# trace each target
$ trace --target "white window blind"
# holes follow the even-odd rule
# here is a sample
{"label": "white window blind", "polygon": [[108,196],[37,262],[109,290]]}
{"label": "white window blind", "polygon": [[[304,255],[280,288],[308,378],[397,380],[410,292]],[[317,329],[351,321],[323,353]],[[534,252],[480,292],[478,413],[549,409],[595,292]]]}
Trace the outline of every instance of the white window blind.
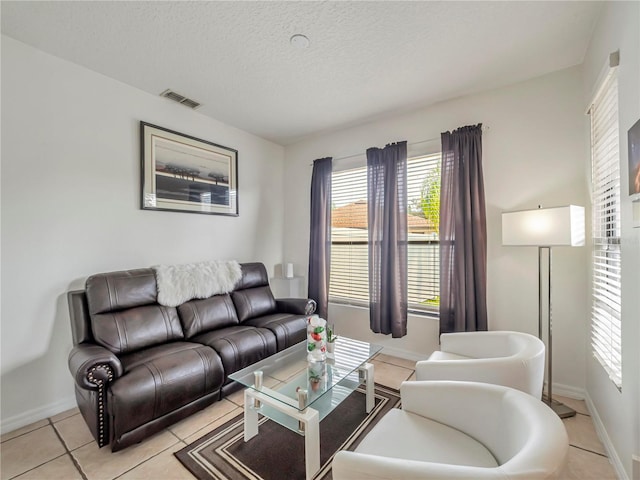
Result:
{"label": "white window blind", "polygon": [[621,234],[620,213],[620,181],[618,103],[618,88],[616,70],[612,69],[594,99],[589,112],[591,119],[592,187],[592,236],[593,244],[592,267],[592,347],[595,356],[605,369],[613,382],[621,389],[622,382],[621,319],[621,257],[620,238]]}
{"label": "white window blind", "polygon": [[[367,168],[365,166],[332,173],[332,238],[329,297],[331,301],[365,306],[369,303],[367,207]],[[434,312],[439,306],[439,244],[438,240],[440,181],[440,153],[408,159],[407,163],[408,195],[408,271],[407,275],[409,309]]]}

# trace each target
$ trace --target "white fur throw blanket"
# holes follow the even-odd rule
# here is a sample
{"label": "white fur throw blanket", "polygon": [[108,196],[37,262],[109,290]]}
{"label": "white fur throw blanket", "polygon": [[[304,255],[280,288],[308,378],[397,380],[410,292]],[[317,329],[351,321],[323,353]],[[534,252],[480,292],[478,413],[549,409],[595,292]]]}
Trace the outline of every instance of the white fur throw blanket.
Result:
{"label": "white fur throw blanket", "polygon": [[174,307],[195,298],[199,299],[211,297],[213,295],[231,292],[242,276],[240,264],[236,261],[207,261],[190,264],[180,265],[161,265],[152,267],[155,272],[158,292],[157,300],[160,305]]}

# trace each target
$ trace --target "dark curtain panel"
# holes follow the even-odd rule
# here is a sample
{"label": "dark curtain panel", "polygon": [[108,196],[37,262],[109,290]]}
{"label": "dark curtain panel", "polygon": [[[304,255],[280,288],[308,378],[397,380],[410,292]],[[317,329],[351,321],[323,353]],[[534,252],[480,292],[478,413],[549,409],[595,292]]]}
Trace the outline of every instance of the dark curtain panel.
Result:
{"label": "dark curtain panel", "polygon": [[369,273],[370,325],[374,333],[392,334],[393,338],[405,336],[407,332],[407,151],[407,141],[388,145],[384,149],[374,148],[367,149],[368,181],[368,227]]}
{"label": "dark curtain panel", "polygon": [[308,297],[316,301],[317,305],[317,314],[327,320],[328,308],[330,261],[331,235],[331,191],[332,157],[314,160],[311,184],[310,235],[309,258],[309,272]]}
{"label": "dark curtain panel", "polygon": [[486,216],[482,169],[482,130],[480,124],[476,126],[466,126],[451,132],[442,133],[441,201],[440,208],[440,333],[467,331],[487,330],[486,290]]}

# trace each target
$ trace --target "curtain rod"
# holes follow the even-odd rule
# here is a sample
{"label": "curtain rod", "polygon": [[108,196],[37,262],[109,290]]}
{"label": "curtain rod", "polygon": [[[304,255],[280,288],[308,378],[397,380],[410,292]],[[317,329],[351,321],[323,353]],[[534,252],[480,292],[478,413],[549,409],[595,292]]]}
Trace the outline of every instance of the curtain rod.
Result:
{"label": "curtain rod", "polygon": [[[408,147],[436,141],[440,141],[441,137],[436,137],[430,139],[417,141],[417,142],[408,143],[407,145]],[[363,152],[336,158],[333,158],[333,161],[339,161],[360,156],[366,155],[366,152]],[[486,131],[491,128],[488,126],[484,125],[481,127],[482,131]],[[313,165],[313,161],[310,165],[311,166]]]}
{"label": "curtain rod", "polygon": [[[426,140],[422,140],[417,142],[409,143],[408,142],[407,147],[411,146],[420,145],[418,144],[428,143],[440,140],[440,137],[436,138],[434,138]],[[360,153],[354,154],[337,158],[334,158],[333,161],[338,161],[354,157],[366,155],[366,152],[362,152]]]}

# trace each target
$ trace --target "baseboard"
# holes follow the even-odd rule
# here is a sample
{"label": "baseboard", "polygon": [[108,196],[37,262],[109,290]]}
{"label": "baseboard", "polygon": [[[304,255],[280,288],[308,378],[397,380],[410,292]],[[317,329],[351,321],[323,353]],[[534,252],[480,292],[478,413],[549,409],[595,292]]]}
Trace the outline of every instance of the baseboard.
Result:
{"label": "baseboard", "polygon": [[71,396],[50,404],[21,413],[12,417],[2,419],[0,423],[0,433],[4,434],[38,421],[48,418],[57,414],[76,407],[77,404],[75,396]]}
{"label": "baseboard", "polygon": [[[586,396],[586,393],[584,389],[568,385],[563,384],[553,383],[553,395],[558,395],[578,400],[584,400]],[[543,387],[546,395],[547,389],[546,382]]]}
{"label": "baseboard", "polygon": [[619,479],[622,480],[630,480],[610,438],[593,402],[587,392],[585,396],[585,401],[597,433],[607,453],[610,462],[613,466]]}

